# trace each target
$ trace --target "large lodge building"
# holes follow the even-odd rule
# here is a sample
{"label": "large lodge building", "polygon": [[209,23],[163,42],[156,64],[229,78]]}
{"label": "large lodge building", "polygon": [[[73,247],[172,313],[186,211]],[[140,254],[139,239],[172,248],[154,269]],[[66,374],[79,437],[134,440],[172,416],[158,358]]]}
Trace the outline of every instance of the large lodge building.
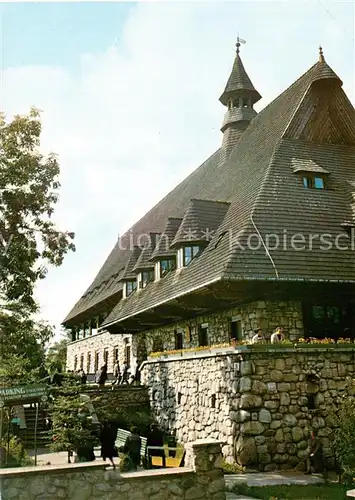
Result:
{"label": "large lodge building", "polygon": [[[355,114],[353,106],[342,89],[342,81],[327,63],[320,48],[319,60],[278,97],[257,114],[253,106],[262,98],[245,71],[240,55],[239,44],[232,70],[220,100],[226,109],[221,130],[223,135],[221,147],[131,228],[117,243],[91,285],[64,320],[64,325],[72,330],[72,341],[68,346],[67,369],[83,368],[91,376],[105,361],[111,373],[115,359],[141,365],[142,381],[149,389],[152,410],[163,429],[175,432],[178,440],[183,443],[199,438],[214,438],[224,442],[222,451],[226,460],[269,470],[302,465],[306,456],[310,428],[316,430],[322,442],[324,457],[331,467],[334,456],[332,447],[340,403],[348,390],[347,381],[355,377],[354,344],[297,344],[299,337],[354,338],[355,306]],[[278,347],[241,345],[260,326],[268,338],[277,325],[283,328],[287,339],[296,342]]]}
{"label": "large lodge building", "polygon": [[221,147],[143,217],[118,241],[91,285],[63,321],[64,325],[72,330],[72,342],[68,349],[68,369],[81,367],[91,374],[106,360],[110,371],[116,358],[143,361],[151,350],[178,349],[250,338],[255,328],[261,327],[268,336],[276,326],[281,326],[290,340],[305,336],[324,337],[348,337],[354,333],[354,294],[355,272],[354,244],[355,208],[355,131],[354,108],[342,88],[342,81],[327,63],[320,48],[319,60],[287,89],[258,114],[253,107],[262,97],[252,83],[242,63],[237,43],[237,52],[231,73],[220,99],[225,109],[221,130],[223,135]]}

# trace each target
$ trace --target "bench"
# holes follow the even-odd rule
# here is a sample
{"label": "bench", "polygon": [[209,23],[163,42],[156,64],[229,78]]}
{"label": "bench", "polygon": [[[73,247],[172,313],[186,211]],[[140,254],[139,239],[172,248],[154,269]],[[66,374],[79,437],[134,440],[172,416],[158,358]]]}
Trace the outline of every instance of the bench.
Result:
{"label": "bench", "polygon": [[[147,447],[147,438],[141,436],[141,451],[140,455],[143,460],[146,456],[147,449],[152,450],[158,450],[164,449],[171,450],[176,452],[177,448],[169,447],[167,448],[163,447],[159,447],[153,446]],[[126,430],[118,428],[117,436],[115,444],[118,449],[124,446],[127,438],[130,434],[130,432]],[[184,467],[185,454],[185,450],[180,460],[179,464],[174,466],[180,467]]]}
{"label": "bench", "polygon": [[[115,444],[118,449],[124,446],[127,438],[131,433],[129,431],[122,429],[118,429],[117,436]],[[141,458],[144,458],[146,454],[147,444],[147,438],[141,436]]]}

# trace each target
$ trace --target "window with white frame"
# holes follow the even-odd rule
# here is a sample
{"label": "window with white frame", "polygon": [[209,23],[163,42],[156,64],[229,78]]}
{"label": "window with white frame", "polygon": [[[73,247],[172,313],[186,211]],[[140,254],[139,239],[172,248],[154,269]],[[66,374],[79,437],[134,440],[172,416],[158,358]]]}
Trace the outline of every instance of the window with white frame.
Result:
{"label": "window with white frame", "polygon": [[130,280],[125,282],[123,290],[123,298],[125,298],[131,295],[137,288],[137,281],[135,280]]}
{"label": "window with white frame", "polygon": [[138,288],[145,288],[149,282],[154,281],[154,270],[150,269],[152,270],[147,270],[140,273],[139,272],[138,279]]}
{"label": "window with white frame", "polygon": [[170,258],[168,259],[160,260],[159,264],[160,272],[160,277],[162,278],[171,271],[176,269],[176,259],[174,258]]}
{"label": "window with white frame", "polygon": [[190,264],[193,259],[199,255],[201,251],[201,247],[198,245],[190,245],[188,246],[184,246],[182,249],[182,261],[181,263],[183,267],[184,267]]}

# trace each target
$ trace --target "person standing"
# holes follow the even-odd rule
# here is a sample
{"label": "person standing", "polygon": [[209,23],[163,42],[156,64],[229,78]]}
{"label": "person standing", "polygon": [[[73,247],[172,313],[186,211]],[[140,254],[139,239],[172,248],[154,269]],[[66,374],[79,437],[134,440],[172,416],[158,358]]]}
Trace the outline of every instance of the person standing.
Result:
{"label": "person standing", "polygon": [[122,366],[122,374],[120,380],[120,384],[121,386],[124,382],[127,383],[128,383],[128,365],[126,360],[125,360]]}
{"label": "person standing", "polygon": [[[165,451],[163,447],[164,445],[164,436],[163,432],[159,429],[157,425],[153,423],[150,428],[150,432],[148,433],[147,440],[147,455],[148,467],[152,468],[153,464],[152,463],[152,457],[162,457],[162,467],[165,468],[166,466],[166,462]],[[154,449],[154,448],[159,448],[160,449]],[[151,450],[150,447],[153,447]]]}
{"label": "person standing", "polygon": [[107,458],[111,462],[114,470],[116,469],[116,467],[113,459],[116,454],[115,444],[116,434],[117,436],[117,431],[113,425],[109,421],[105,420],[101,429],[100,435],[101,449],[101,456],[105,462]]}
{"label": "person standing", "polygon": [[107,371],[107,364],[105,363],[97,372],[95,378],[95,380],[101,390],[104,389],[105,385],[106,382],[108,378]]}
{"label": "person standing", "polygon": [[306,470],[306,474],[311,474],[312,472],[319,473],[324,472],[324,467],[322,449],[320,440],[316,436],[314,431],[312,431],[310,438],[308,452],[309,450],[309,456],[307,459]]}
{"label": "person standing", "polygon": [[133,470],[136,470],[140,463],[141,443],[141,439],[138,433],[137,427],[133,426],[131,429],[131,434],[127,438],[124,447],[123,451],[127,454],[132,463]]}
{"label": "person standing", "polygon": [[84,385],[87,383],[87,377],[83,369],[84,368],[82,368],[79,373],[80,381],[81,384]]}
{"label": "person standing", "polygon": [[259,328],[255,331],[255,334],[252,339],[252,344],[263,343],[264,343],[265,340],[263,334],[262,335],[262,330],[263,329]]}
{"label": "person standing", "polygon": [[271,336],[271,340],[270,338],[272,344],[279,343],[284,340],[284,336],[282,328],[278,327],[275,331]]}
{"label": "person standing", "polygon": [[117,359],[116,361],[113,368],[113,375],[114,379],[112,384],[112,388],[116,385],[118,385],[120,381],[121,373],[119,362]]}

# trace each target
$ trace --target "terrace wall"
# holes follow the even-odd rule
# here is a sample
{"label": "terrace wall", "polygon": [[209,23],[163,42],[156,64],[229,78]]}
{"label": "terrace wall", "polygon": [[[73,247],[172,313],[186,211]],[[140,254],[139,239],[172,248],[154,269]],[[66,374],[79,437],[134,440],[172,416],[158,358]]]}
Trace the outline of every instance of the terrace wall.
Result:
{"label": "terrace wall", "polygon": [[190,443],[187,447],[186,468],[155,470],[123,474],[113,471],[105,471],[103,464],[75,464],[63,466],[48,466],[2,470],[0,477],[1,484],[0,497],[4,500],[57,500],[61,499],[80,500],[139,500],[170,500],[172,497],[177,500],[225,500],[225,486],[222,467],[220,442],[211,441]]}
{"label": "terrace wall", "polygon": [[[113,335],[107,332],[103,332],[90,337],[72,342],[68,345],[67,364],[67,369],[74,370],[74,359],[77,355],[78,365],[82,354],[84,358],[84,371],[88,373],[94,373],[94,358],[95,352],[100,352],[100,365],[103,361],[105,348],[108,350],[108,371],[112,373],[114,361],[114,348],[119,347],[119,360],[122,365],[125,354],[125,343],[127,339],[132,346],[132,360],[138,356],[139,361],[145,357],[139,354],[138,345],[141,339],[145,344],[148,354],[156,349],[153,344],[160,338],[163,350],[175,349],[175,331],[183,331],[185,348],[198,346],[198,325],[208,323],[208,339],[210,345],[228,343],[230,336],[230,318],[238,318],[241,322],[242,337],[249,340],[253,335],[256,328],[261,327],[266,337],[270,336],[277,326],[283,326],[287,338],[294,340],[304,335],[302,306],[300,302],[286,301],[282,302],[268,301],[255,301],[248,304],[216,313],[200,316],[191,320],[178,322],[165,327],[134,335],[120,334]],[[191,338],[187,338],[186,331],[188,327],[196,327],[192,333]],[[87,370],[87,353],[91,353],[90,370]]]}
{"label": "terrace wall", "polygon": [[185,443],[195,439],[217,439],[224,442],[222,452],[228,463],[236,461],[242,465],[257,467],[261,470],[285,469],[302,465],[306,456],[310,429],[315,430],[322,442],[324,456],[330,466],[333,461],[332,443],[337,423],[339,404],[348,392],[347,383],[354,375],[354,347],[338,345],[332,346],[305,347],[244,346],[205,352],[188,353],[156,359],[152,358],[145,363],[142,373],[142,380],[149,387],[152,411],[164,429],[176,432],[177,439]]}
{"label": "terrace wall", "polygon": [[[154,351],[153,344],[154,340],[160,338],[162,342],[164,350],[170,350],[175,348],[175,331],[182,331],[184,334],[184,348],[189,348],[198,347],[198,326],[202,324],[208,324],[208,335],[209,345],[223,344],[229,342],[230,336],[230,323],[231,319],[238,319],[241,323],[242,339],[251,339],[255,332],[256,328],[261,327],[267,339],[269,338],[275,329],[279,326],[283,327],[286,337],[293,341],[304,335],[303,314],[301,302],[293,301],[276,302],[274,301],[255,301],[235,308],[216,313],[200,316],[196,318],[172,324],[166,327],[155,329],[145,333],[147,341],[147,349],[148,353]],[[187,326],[196,328],[190,339],[186,337]]]}

